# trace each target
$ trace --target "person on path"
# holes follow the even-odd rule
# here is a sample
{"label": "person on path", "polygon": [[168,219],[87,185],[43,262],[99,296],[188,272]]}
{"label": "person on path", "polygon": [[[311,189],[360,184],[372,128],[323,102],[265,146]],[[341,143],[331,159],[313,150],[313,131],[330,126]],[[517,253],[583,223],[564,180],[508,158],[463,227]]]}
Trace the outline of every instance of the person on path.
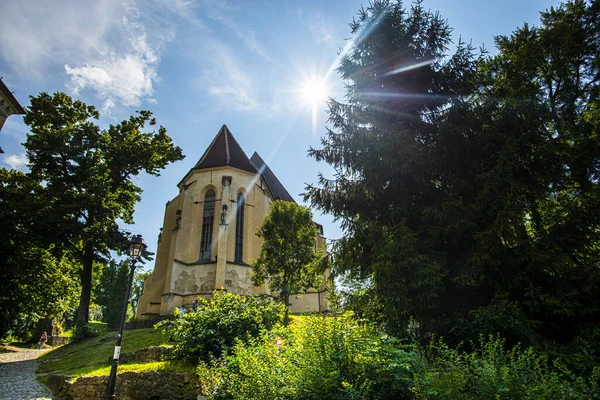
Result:
{"label": "person on path", "polygon": [[198,309],[199,303],[197,299],[192,302],[192,310],[195,311]]}
{"label": "person on path", "polygon": [[40,338],[39,345],[39,349],[42,349],[45,344],[47,340],[47,333],[44,331],[41,336]]}

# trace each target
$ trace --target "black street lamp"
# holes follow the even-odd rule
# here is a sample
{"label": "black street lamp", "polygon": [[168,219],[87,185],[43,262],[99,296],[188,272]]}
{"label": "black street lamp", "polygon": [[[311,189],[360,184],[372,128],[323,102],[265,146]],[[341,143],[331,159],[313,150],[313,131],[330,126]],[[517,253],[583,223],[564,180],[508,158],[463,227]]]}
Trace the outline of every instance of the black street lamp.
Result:
{"label": "black street lamp", "polygon": [[135,268],[135,265],[141,256],[145,248],[147,247],[141,235],[135,235],[132,239],[129,245],[129,250],[128,254],[131,260],[129,280],[126,293],[123,310],[121,318],[119,332],[115,346],[112,364],[105,399],[116,399],[115,393],[116,377],[121,348],[121,344],[129,300]]}

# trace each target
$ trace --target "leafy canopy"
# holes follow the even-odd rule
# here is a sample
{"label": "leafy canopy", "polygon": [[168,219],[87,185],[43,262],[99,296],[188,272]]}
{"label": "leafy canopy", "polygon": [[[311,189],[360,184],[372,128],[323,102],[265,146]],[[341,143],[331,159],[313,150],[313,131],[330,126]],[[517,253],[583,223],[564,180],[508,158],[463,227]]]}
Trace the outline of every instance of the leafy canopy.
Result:
{"label": "leafy canopy", "polygon": [[29,162],[30,174],[33,179],[45,183],[37,188],[36,195],[46,206],[45,218],[39,223],[59,244],[78,255],[83,265],[80,276],[82,289],[80,300],[78,320],[84,322],[88,320],[89,308],[92,285],[92,266],[95,261],[107,262],[111,250],[121,250],[127,241],[124,233],[118,230],[118,220],[132,224],[135,204],[140,200],[142,189],[134,183],[133,178],[141,172],[156,176],[171,162],[183,159],[181,149],[173,144],[164,127],[159,127],[157,132],[144,132],[143,128],[157,124],[150,111],[141,111],[120,123],[102,129],[93,121],[99,119],[99,112],[93,107],[59,92],[53,95],[43,93],[31,98],[31,105],[24,119],[30,131],[24,144]]}
{"label": "leafy canopy", "polygon": [[[316,249],[316,244],[317,229],[312,220],[312,214],[309,209],[292,202],[278,200],[272,203],[270,211],[265,218],[261,227],[256,234],[264,240],[258,259],[252,263],[253,272],[252,281],[254,285],[259,286],[267,282],[271,290],[279,293],[280,300],[286,305],[286,310],[289,303],[289,295],[298,294],[312,287],[317,283],[318,265],[323,258],[323,249]],[[285,322],[287,324],[287,310]]]}

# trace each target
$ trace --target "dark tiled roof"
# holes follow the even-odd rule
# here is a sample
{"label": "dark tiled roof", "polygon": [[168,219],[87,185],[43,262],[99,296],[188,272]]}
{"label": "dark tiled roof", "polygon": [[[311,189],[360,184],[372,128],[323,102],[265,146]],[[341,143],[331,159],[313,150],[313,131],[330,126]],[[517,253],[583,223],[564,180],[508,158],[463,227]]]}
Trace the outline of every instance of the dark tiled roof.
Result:
{"label": "dark tiled roof", "polygon": [[271,170],[268,166],[258,154],[259,153],[254,152],[250,159],[254,165],[262,175],[272,194],[275,198],[286,201],[295,202],[295,201]]}
{"label": "dark tiled roof", "polygon": [[200,169],[217,167],[222,166],[229,166],[238,168],[249,172],[256,173],[257,171],[229,130],[224,124],[210,145],[193,169]]}

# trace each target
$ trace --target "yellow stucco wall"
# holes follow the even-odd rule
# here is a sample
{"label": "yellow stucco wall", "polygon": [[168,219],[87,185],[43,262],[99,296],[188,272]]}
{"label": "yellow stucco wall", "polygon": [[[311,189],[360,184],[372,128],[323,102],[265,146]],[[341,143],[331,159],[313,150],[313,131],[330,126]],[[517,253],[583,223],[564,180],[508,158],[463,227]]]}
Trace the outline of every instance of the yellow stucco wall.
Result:
{"label": "yellow stucco wall", "polygon": [[[174,308],[184,304],[189,306],[196,297],[210,297],[213,290],[224,289],[238,294],[268,293],[266,286],[255,287],[250,283],[251,270],[250,263],[259,256],[263,240],[255,235],[269,209],[273,199],[261,177],[246,171],[231,167],[220,167],[211,169],[192,170],[179,185],[179,194],[166,205],[161,241],[158,246],[154,272],[146,279],[143,294],[140,298],[136,317],[141,318],[172,313]],[[200,248],[205,194],[212,189],[216,195],[211,253],[209,261],[200,261]],[[326,310],[325,295],[313,293],[291,299],[293,312]],[[237,197],[240,192],[245,194],[242,264],[235,261]],[[221,211],[224,204],[228,207],[225,228],[221,223]],[[317,237],[317,246],[325,246],[325,238]],[[223,177],[231,177],[231,185],[223,185]],[[226,251],[219,251],[219,243],[226,243]],[[226,260],[217,259],[218,254],[226,254]]]}

